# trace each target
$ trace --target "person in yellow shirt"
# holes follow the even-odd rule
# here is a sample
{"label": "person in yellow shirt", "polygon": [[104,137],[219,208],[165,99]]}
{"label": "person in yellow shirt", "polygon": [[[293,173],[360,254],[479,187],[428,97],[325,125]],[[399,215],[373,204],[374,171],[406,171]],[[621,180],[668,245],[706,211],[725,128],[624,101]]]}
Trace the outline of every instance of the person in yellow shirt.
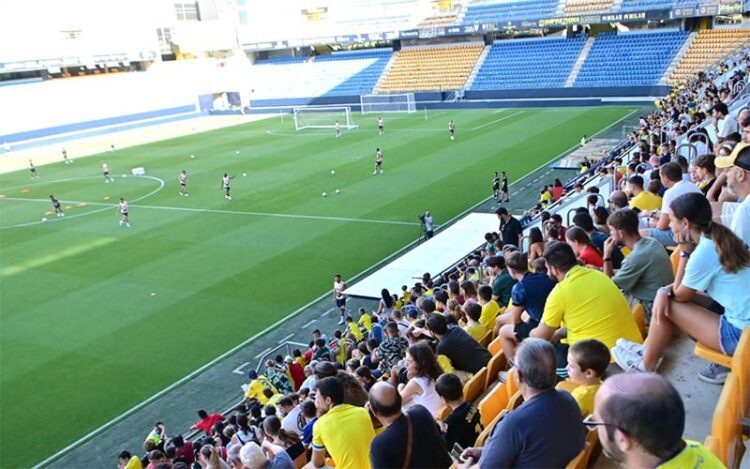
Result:
{"label": "person in yellow shirt", "polygon": [[628,190],[633,197],[629,204],[631,209],[636,209],[640,212],[650,212],[661,209],[662,203],[662,198],[657,195],[645,190],[644,189],[644,181],[641,175],[633,175],[628,180]]}
{"label": "person in yellow shirt", "polygon": [[[582,340],[596,339],[604,343],[610,349],[616,345],[617,339],[623,338],[639,344],[643,343],[643,339],[634,319],[628,302],[615,284],[603,272],[579,266],[573,249],[566,243],[556,243],[547,248],[544,256],[550,276],[557,279],[557,284],[547,298],[539,325],[531,331],[530,336],[547,340],[562,339],[560,343],[555,344],[561,358],[567,356],[566,346],[571,346]],[[558,372],[564,376],[567,372],[565,363],[558,363]]]}
{"label": "person in yellow shirt", "polygon": [[568,379],[577,386],[571,392],[579,406],[583,416],[591,415],[594,409],[594,398],[602,383],[602,378],[611,360],[610,352],[604,344],[597,340],[590,339],[578,342],[569,348],[567,360]]}
{"label": "person in yellow shirt", "polygon": [[372,422],[369,413],[365,408],[344,404],[344,385],[335,377],[327,377],[317,381],[317,390],[315,402],[317,410],[323,414],[316,422],[313,428],[312,449],[312,466],[317,468],[325,466],[326,453],[331,457],[337,469],[367,469],[371,467],[369,455],[370,445],[375,435]]}
{"label": "person in yellow shirt", "polygon": [[365,329],[369,334],[372,330],[372,320],[370,315],[365,308],[361,307],[357,310],[360,316],[358,323],[358,325]]}
{"label": "person in yellow shirt", "polygon": [[129,451],[124,450],[119,454],[118,459],[118,469],[143,469],[142,463],[139,457],[131,454]]}
{"label": "person in yellow shirt", "polygon": [[480,321],[483,309],[480,305],[474,302],[466,302],[463,307],[463,311],[467,318],[467,322],[463,329],[478,342],[484,337],[488,330]]}
{"label": "person in yellow shirt", "polygon": [[492,298],[492,286],[484,285],[478,288],[478,302],[482,309],[479,321],[486,330],[492,330],[494,327],[496,318],[501,311],[499,304],[494,300]]}
{"label": "person in yellow shirt", "polygon": [[585,420],[588,428],[596,430],[604,452],[611,460],[626,468],[639,468],[650,467],[660,469],[692,468],[697,469],[721,468],[726,466],[707,448],[698,442],[683,439],[685,420],[685,408],[679,393],[665,378],[654,373],[623,373],[607,378],[596,395],[593,415]]}
{"label": "person in yellow shirt", "polygon": [[270,389],[273,395],[278,392],[267,377],[263,375],[258,375],[254,369],[248,370],[248,376],[251,381],[247,386],[245,393],[246,400],[256,399],[263,405],[268,404],[268,398],[264,394],[264,390]]}
{"label": "person in yellow shirt", "polygon": [[344,366],[347,358],[347,352],[346,341],[343,337],[341,330],[337,330],[333,333],[337,344],[337,349],[335,353],[335,359],[340,365]]}
{"label": "person in yellow shirt", "polygon": [[364,337],[364,335],[360,329],[359,324],[352,319],[351,316],[347,316],[345,320],[347,327],[348,333],[354,336],[354,337],[357,342],[361,341]]}
{"label": "person in yellow shirt", "polygon": [[548,188],[549,187],[545,185],[541,191],[540,193],[540,197],[539,202],[543,204],[547,204],[551,202],[552,200],[552,195]]}

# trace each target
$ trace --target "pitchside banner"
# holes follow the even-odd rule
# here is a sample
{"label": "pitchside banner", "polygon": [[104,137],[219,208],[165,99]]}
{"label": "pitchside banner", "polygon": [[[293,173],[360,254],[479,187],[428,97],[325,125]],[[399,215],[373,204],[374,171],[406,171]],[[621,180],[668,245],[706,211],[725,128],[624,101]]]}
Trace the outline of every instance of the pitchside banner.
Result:
{"label": "pitchside banner", "polygon": [[477,24],[448,26],[406,30],[326,37],[259,43],[243,44],[243,48],[249,50],[266,50],[328,44],[346,44],[395,40],[424,39],[451,36],[467,36],[498,32],[541,29],[579,24],[598,24],[640,22],[711,16],[723,14],[738,14],[750,9],[750,0],[721,0],[720,3],[702,6],[678,7],[670,9],[587,15],[519,21],[502,21]]}

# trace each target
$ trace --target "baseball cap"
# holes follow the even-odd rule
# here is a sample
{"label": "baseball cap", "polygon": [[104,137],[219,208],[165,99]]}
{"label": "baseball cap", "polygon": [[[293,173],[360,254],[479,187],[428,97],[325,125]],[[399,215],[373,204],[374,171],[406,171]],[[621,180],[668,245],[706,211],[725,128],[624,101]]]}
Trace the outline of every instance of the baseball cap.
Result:
{"label": "baseball cap", "polygon": [[750,171],[750,144],[742,142],[736,145],[730,155],[725,157],[717,157],[714,162],[717,168],[728,168],[734,166]]}

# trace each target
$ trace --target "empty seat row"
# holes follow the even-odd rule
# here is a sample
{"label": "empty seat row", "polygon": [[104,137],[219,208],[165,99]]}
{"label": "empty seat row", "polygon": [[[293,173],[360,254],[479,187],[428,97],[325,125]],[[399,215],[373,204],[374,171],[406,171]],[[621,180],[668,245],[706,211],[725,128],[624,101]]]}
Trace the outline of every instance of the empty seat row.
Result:
{"label": "empty seat row", "polygon": [[381,82],[378,91],[385,92],[449,90],[462,88],[465,84],[479,57],[483,48],[483,44],[472,44],[443,47],[402,49],[398,54],[391,68]]}

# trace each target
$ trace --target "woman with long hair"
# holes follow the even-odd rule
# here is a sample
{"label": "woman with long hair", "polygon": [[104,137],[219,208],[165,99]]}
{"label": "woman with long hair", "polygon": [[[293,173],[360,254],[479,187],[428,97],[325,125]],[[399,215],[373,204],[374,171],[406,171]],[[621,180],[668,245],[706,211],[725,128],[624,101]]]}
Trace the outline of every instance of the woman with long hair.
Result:
{"label": "woman with long hair", "polygon": [[599,269],[603,268],[603,260],[602,255],[598,248],[594,245],[586,231],[578,226],[570,227],[566,232],[566,241],[571,246],[577,257],[585,266],[592,266]]}
{"label": "woman with long hair", "polygon": [[532,227],[529,232],[529,246],[528,248],[529,262],[533,262],[534,260],[543,256],[544,251],[546,243],[545,242],[541,230],[537,227]]}
{"label": "woman with long hair", "polygon": [[204,445],[200,448],[198,461],[202,469],[229,469],[229,467],[219,456],[218,450],[211,445]]}
{"label": "woman with long hair", "polygon": [[[614,350],[614,356],[621,368],[652,372],[660,365],[662,353],[672,339],[675,329],[680,330],[709,347],[729,355],[733,355],[743,329],[750,326],[750,253],[744,243],[731,231],[723,225],[713,222],[711,206],[707,199],[699,193],[689,193],[677,197],[670,205],[670,227],[682,252],[673,284],[660,288],[654,302],[648,336],[643,346],[620,340]],[[728,370],[713,364],[699,374],[699,379],[720,385],[724,380]]]}
{"label": "woman with long hair", "polygon": [[[420,341],[408,348],[402,363],[406,369],[407,383],[399,385],[399,389],[404,407],[419,404],[426,408],[432,415],[436,415],[443,405],[441,400],[435,389],[436,380],[443,372],[431,347],[424,341]],[[398,382],[398,377],[402,367],[396,364],[391,373],[391,380],[395,386]]]}
{"label": "woman with long hair", "polygon": [[393,297],[388,290],[384,288],[381,291],[381,298],[376,313],[378,317],[389,317],[393,310],[394,302]]}
{"label": "woman with long hair", "polygon": [[559,200],[565,192],[565,188],[559,178],[555,178],[553,186],[552,184],[550,191],[552,195],[552,201],[555,202]]}
{"label": "woman with long hair", "polygon": [[467,301],[478,302],[477,291],[475,286],[473,282],[469,280],[465,280],[460,285],[463,297]]}
{"label": "woman with long hair", "polygon": [[304,445],[299,435],[288,431],[282,428],[280,419],[276,416],[268,416],[263,423],[263,432],[268,440],[274,444],[284,448],[291,460],[294,461],[297,467],[301,467],[307,463],[307,458]]}

